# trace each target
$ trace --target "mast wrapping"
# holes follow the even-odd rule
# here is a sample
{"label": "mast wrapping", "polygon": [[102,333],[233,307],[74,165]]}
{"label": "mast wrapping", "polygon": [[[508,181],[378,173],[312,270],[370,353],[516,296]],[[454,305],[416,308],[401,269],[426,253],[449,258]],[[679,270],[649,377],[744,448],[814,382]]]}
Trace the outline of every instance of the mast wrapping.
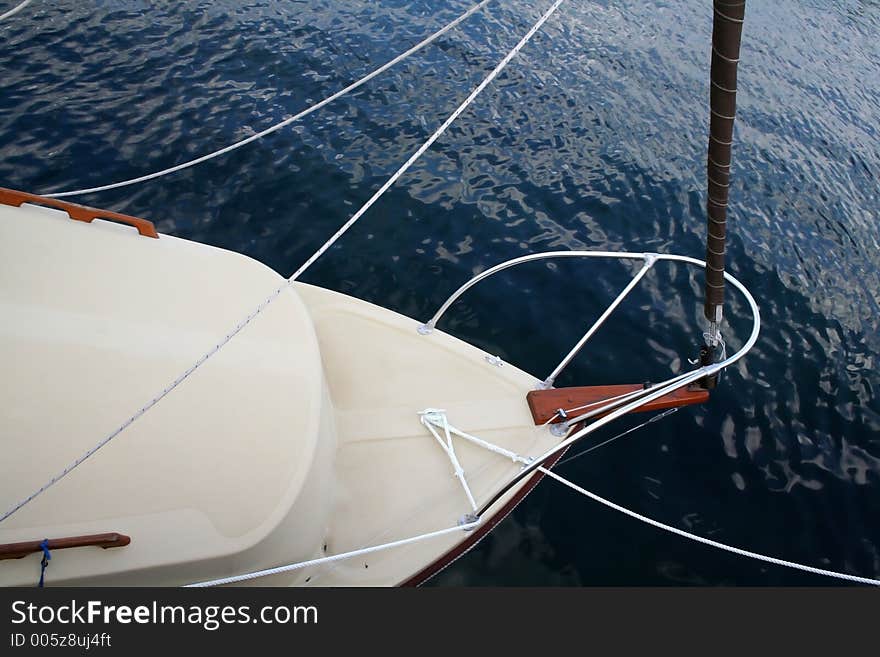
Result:
{"label": "mast wrapping", "polygon": [[706,318],[710,323],[710,346],[715,346],[717,326],[721,319],[724,296],[724,277],[726,226],[731,164],[731,149],[736,108],[737,66],[739,59],[742,28],[746,1],[714,0],[714,10],[710,82],[710,125],[707,160],[708,197],[707,204],[708,229],[706,261],[706,296],[704,312]]}

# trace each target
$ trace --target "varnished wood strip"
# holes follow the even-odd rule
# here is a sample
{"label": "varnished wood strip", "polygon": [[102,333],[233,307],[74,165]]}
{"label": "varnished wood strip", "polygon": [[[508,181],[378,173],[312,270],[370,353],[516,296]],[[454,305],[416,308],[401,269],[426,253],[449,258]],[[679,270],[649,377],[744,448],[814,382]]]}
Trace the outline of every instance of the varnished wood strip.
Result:
{"label": "varnished wood strip", "polygon": [[102,219],[114,221],[135,227],[141,235],[152,238],[158,238],[158,234],[153,224],[148,220],[105,210],[80,205],[56,199],[4,188],[0,188],[0,204],[18,207],[25,203],[50,207],[63,210],[74,220],[89,223],[95,219]]}
{"label": "varnished wood strip", "polygon": [[[563,420],[555,414],[561,408],[567,411],[571,417],[585,413],[599,405],[580,410],[569,410],[642,389],[642,384],[617,385],[570,387],[555,389],[530,391],[527,395],[527,401],[536,425],[542,425],[552,418],[553,424]],[[701,388],[682,387],[669,393],[638,408],[635,412],[645,412],[708,402],[710,392]]]}
{"label": "varnished wood strip", "polygon": [[[114,532],[101,534],[65,537],[48,540],[48,547],[50,551],[61,549],[91,546],[105,548],[120,547],[128,545],[131,541],[129,536]],[[41,544],[42,540],[24,542],[0,544],[0,560],[9,559],[17,559],[36,552],[42,552]]]}

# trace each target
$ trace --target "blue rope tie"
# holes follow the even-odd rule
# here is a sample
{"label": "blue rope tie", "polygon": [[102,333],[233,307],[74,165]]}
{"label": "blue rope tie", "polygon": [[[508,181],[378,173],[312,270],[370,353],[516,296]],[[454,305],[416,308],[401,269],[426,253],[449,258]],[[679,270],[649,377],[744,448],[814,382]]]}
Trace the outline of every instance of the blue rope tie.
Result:
{"label": "blue rope tie", "polygon": [[44,575],[50,559],[52,559],[49,548],[49,539],[44,539],[39,545],[43,552],[43,555],[41,561],[41,571],[38,586],[40,588],[44,587]]}

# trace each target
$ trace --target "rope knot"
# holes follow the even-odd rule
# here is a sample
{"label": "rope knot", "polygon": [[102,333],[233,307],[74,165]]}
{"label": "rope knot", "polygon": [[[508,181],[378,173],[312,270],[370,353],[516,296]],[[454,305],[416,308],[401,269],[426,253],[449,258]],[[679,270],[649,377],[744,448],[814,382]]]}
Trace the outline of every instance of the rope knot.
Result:
{"label": "rope knot", "polygon": [[427,408],[424,411],[417,412],[423,425],[431,424],[442,427],[446,418],[446,413],[445,409]]}

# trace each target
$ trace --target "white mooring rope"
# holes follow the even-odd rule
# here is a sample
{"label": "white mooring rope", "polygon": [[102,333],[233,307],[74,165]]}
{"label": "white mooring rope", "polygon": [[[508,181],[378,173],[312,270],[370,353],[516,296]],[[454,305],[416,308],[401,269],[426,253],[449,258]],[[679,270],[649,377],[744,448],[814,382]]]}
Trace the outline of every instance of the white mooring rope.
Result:
{"label": "white mooring rope", "polygon": [[[471,506],[472,510],[476,511],[477,505],[460,462],[455,451],[445,412],[439,409],[428,409],[420,414],[422,423],[429,431],[447,455],[451,462],[455,476],[460,482]],[[445,442],[435,430],[435,422],[443,429],[446,438]]]}
{"label": "white mooring rope", "polygon": [[147,412],[221,349],[269,305],[334,243],[385,193],[446,130],[452,123],[489,83],[494,79],[558,8],[564,0],[557,0],[551,6],[516,45],[427,140],[340,229],[311,256],[299,269],[231,330],[227,335],[173,381],[162,391],[94,446],[35,491],[6,511],[0,518],[1,523],[68,474]]}
{"label": "white mooring rope", "polygon": [[[298,563],[187,585],[189,587],[207,587],[233,583],[282,573],[364,555],[460,531],[469,531],[477,527],[482,521],[480,517],[466,516],[458,526],[432,532],[383,544]],[[471,506],[475,510],[477,506],[466,480],[464,473],[452,446],[452,433],[499,455],[524,464],[530,460],[504,448],[461,431],[450,425],[443,409],[428,408],[418,413],[421,423],[425,426],[440,445],[452,462],[455,474],[464,488]],[[446,438],[445,442],[434,428],[443,428]]]}
{"label": "white mooring rope", "polygon": [[448,128],[473,101],[495,78],[556,10],[564,0],[558,0],[552,5],[513,48],[427,140],[419,148],[345,224],[294,273],[293,278],[297,278],[304,271],[340,238],[427,150]]}
{"label": "white mooring rope", "polygon": [[[537,470],[581,494],[612,509],[657,528],[661,529],[694,541],[736,554],[773,564],[816,574],[863,584],[880,586],[880,580],[866,578],[809,566],[756,553],[708,539],[659,522],[603,498],[577,485],[547,468],[539,466]],[[449,424],[444,411],[436,409],[427,409],[421,414],[423,423],[430,428],[428,423],[446,428],[453,434],[472,437]],[[490,443],[475,438],[473,442],[504,456],[513,455],[515,461],[528,464],[529,460]],[[652,421],[665,416],[661,414],[644,423],[617,436],[613,440],[644,426]],[[585,451],[604,445],[607,441]],[[583,452],[573,458],[587,452]]]}
{"label": "white mooring rope", "polygon": [[239,582],[283,573],[351,558],[413,543],[453,533],[472,530],[480,524],[480,519],[470,522],[464,523],[460,525],[391,542],[316,559],[234,576],[190,584],[185,587],[209,587]]}
{"label": "white mooring rope", "polygon": [[414,46],[353,83],[311,106],[284,120],[246,138],[208,154],[156,172],[110,184],[96,187],[42,194],[51,198],[59,198],[92,193],[123,187],[165,176],[197,165],[223,155],[277,131],[295,122],[356,89],[425,47],[461,23],[492,0],[483,0],[452,21]]}
{"label": "white mooring rope", "polygon": [[538,467],[541,472],[577,492],[612,509],[652,526],[688,539],[742,556],[789,568],[857,583],[880,586],[880,580],[861,577],[813,567],[756,553],[708,539],[662,523],[637,513],[603,498],[579,486],[550,470],[543,467]]}
{"label": "white mooring rope", "polygon": [[423,424],[431,430],[431,425],[444,428],[447,432],[451,433],[511,460],[525,465],[529,464],[533,461],[512,451],[489,442],[462,431],[449,424],[444,409],[437,409],[429,408],[418,413]]}
{"label": "white mooring rope", "polygon": [[10,17],[16,14],[23,9],[33,1],[31,0],[24,0],[22,2],[12,9],[0,15],[0,21]]}
{"label": "white mooring rope", "polygon": [[[418,413],[421,423],[426,427],[449,458],[455,475],[459,480],[464,490],[472,509],[476,511],[478,507],[467,480],[465,472],[456,454],[453,443],[452,434],[456,435],[483,448],[516,462],[526,465],[530,464],[531,460],[503,447],[491,443],[459,430],[449,424],[445,409],[428,408]],[[436,429],[443,429],[446,440],[444,441]]]}

